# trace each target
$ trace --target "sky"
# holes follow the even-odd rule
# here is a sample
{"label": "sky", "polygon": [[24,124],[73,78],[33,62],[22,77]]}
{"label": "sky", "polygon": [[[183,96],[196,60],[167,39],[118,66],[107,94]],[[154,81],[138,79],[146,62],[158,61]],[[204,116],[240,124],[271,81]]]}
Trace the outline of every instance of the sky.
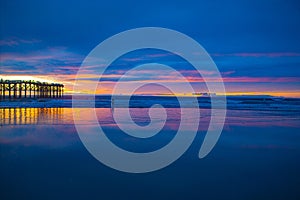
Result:
{"label": "sky", "polygon": [[[73,86],[76,74],[82,62],[92,49],[106,39],[120,32],[139,27],[160,27],[172,29],[183,33],[194,39],[205,48],[216,64],[223,78],[227,95],[254,94],[260,94],[291,97],[300,97],[300,3],[295,0],[255,0],[203,1],[199,0],[189,1],[166,0],[138,1],[64,1],[58,0],[46,1],[30,0],[26,1],[16,0],[1,0],[0,5],[0,78],[7,79],[31,79],[43,81],[64,83],[66,93],[73,93]],[[151,62],[162,63],[172,67],[188,78],[196,92],[206,92],[206,87],[203,80],[191,65],[177,55],[167,52],[151,49],[147,49],[128,53],[119,57],[108,69],[100,80],[101,84],[97,89],[97,94],[110,94],[115,84],[124,73],[132,67]],[[170,82],[184,91],[180,82],[174,74],[168,74],[154,69],[155,73],[147,71],[136,74],[130,81],[143,81],[147,83]],[[142,94],[170,94],[165,88],[154,84],[150,84],[136,92]],[[82,84],[99,83],[96,69],[91,68],[87,73],[86,78],[82,80]],[[84,93],[89,91],[79,91]]]}

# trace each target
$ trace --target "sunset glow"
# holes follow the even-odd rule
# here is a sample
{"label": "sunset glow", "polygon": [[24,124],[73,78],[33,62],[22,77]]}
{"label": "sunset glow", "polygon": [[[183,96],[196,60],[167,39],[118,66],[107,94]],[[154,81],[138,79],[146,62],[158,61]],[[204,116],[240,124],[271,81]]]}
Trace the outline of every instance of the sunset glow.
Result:
{"label": "sunset glow", "polygon": [[[202,23],[203,19],[210,20],[211,23],[220,21],[215,15],[210,18],[204,17],[207,11],[203,10],[200,16],[195,12],[191,18],[200,23],[198,29],[188,24],[191,19],[184,15],[180,21],[185,21],[184,29],[175,25],[170,27],[167,22],[161,22],[153,19],[155,26],[168,27],[182,32],[193,38],[203,46],[216,64],[222,76],[222,80],[226,87],[227,95],[269,95],[291,97],[300,97],[300,52],[297,32],[290,27],[297,27],[297,21],[288,15],[284,15],[284,19],[276,17],[270,21],[265,15],[260,14],[261,20],[248,21],[248,17],[244,19],[253,32],[250,40],[245,30],[244,23],[235,20],[239,18],[227,19],[232,23],[222,30],[207,25],[208,23]],[[0,78],[10,80],[33,80],[52,83],[56,82],[64,84],[66,94],[73,94],[73,88],[78,70],[86,57],[100,42],[117,33],[127,29],[125,20],[122,26],[108,26],[106,31],[94,29],[88,33],[90,26],[85,25],[78,31],[66,31],[66,24],[74,23],[64,16],[57,16],[54,20],[64,21],[64,26],[54,28],[62,33],[58,42],[56,34],[49,35],[47,31],[35,34],[36,26],[48,31],[47,23],[42,23],[36,18],[30,18],[27,20],[38,25],[33,27],[28,24],[3,11],[6,15],[6,19],[1,22],[4,28],[0,38]],[[183,75],[192,85],[196,92],[206,92],[203,79],[194,68],[177,54],[160,50],[143,49],[123,55],[111,64],[105,74],[99,77],[99,68],[104,67],[103,57],[95,58],[95,65],[85,66],[85,74],[77,84],[100,85],[96,90],[96,95],[110,94],[116,82],[123,76],[125,72],[133,67],[148,63],[160,63],[172,67]],[[181,83],[176,75],[153,69],[152,71],[139,71],[124,84],[136,81],[142,82],[146,84],[153,83],[167,82],[175,85],[185,93]],[[157,88],[147,87],[147,91],[139,91],[140,94],[164,95],[166,93]],[[210,82],[221,81],[214,78],[214,73],[208,70],[200,72],[210,77],[206,81]],[[123,18],[137,24],[133,27],[145,26],[129,16],[125,12]],[[262,32],[261,27],[267,27],[273,28],[272,34],[273,40],[268,40],[270,32]],[[91,94],[95,92],[88,89],[84,91],[77,91],[76,94]],[[14,32],[17,27],[12,24],[23,24],[24,28]],[[77,15],[78,19],[90,19],[86,16]],[[30,13],[34,12],[31,7],[24,6]],[[193,52],[192,55],[201,56],[201,52]],[[170,16],[177,17],[176,12],[171,12]],[[116,31],[113,27],[119,27]],[[205,63],[198,63],[204,66]],[[288,42],[285,38],[289,38]]]}

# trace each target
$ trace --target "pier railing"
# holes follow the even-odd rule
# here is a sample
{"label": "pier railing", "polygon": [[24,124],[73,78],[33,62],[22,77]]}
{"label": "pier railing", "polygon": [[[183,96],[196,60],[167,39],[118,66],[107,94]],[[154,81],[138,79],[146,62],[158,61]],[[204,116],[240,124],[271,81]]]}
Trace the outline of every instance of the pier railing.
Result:
{"label": "pier railing", "polygon": [[62,98],[63,96],[64,90],[64,86],[63,84],[53,83],[42,82],[30,80],[2,80],[1,78],[0,83],[0,99],[4,99],[9,98],[7,99],[28,98]]}

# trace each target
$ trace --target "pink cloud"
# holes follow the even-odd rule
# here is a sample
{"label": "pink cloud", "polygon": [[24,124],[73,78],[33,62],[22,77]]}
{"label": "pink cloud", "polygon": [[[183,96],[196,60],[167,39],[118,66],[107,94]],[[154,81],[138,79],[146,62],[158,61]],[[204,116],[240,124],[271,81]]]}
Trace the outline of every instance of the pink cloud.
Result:
{"label": "pink cloud", "polygon": [[281,83],[282,82],[300,82],[300,78],[298,77],[224,77],[223,80],[225,82],[259,82]]}

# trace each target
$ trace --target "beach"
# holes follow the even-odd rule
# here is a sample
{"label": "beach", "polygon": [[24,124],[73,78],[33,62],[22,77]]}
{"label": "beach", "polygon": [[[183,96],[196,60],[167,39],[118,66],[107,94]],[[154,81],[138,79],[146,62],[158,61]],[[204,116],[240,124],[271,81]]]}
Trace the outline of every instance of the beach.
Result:
{"label": "beach", "polygon": [[[113,199],[154,199],[158,198],[175,199],[297,199],[300,195],[298,188],[300,184],[299,160],[300,154],[300,117],[299,110],[285,108],[294,106],[285,102],[283,106],[278,109],[251,109],[247,108],[239,109],[228,109],[226,120],[223,131],[214,149],[203,159],[198,159],[198,152],[206,132],[211,117],[210,108],[200,108],[201,118],[197,135],[193,143],[183,156],[166,168],[154,172],[143,174],[130,174],[114,170],[97,161],[84,147],[75,129],[72,108],[66,106],[38,107],[33,108],[23,107],[0,108],[1,123],[0,130],[0,157],[1,161],[0,170],[0,185],[3,199],[23,198],[42,199],[66,198],[71,199],[94,198]],[[154,137],[145,139],[135,138],[123,133],[114,122],[112,110],[109,102],[101,102],[107,106],[95,108],[98,120],[109,139],[116,144],[129,151],[138,152],[149,152],[160,148],[172,140],[177,131],[180,120],[180,108],[175,106],[174,100],[166,100],[162,103],[174,102],[167,109],[168,119],[162,131]],[[141,105],[137,106],[138,99],[130,110],[135,122],[140,125],[149,124],[148,108]],[[82,116],[81,124],[89,124],[86,117]],[[57,100],[65,101],[63,105],[67,105],[71,99]],[[163,102],[152,97],[152,103],[158,101]]]}

